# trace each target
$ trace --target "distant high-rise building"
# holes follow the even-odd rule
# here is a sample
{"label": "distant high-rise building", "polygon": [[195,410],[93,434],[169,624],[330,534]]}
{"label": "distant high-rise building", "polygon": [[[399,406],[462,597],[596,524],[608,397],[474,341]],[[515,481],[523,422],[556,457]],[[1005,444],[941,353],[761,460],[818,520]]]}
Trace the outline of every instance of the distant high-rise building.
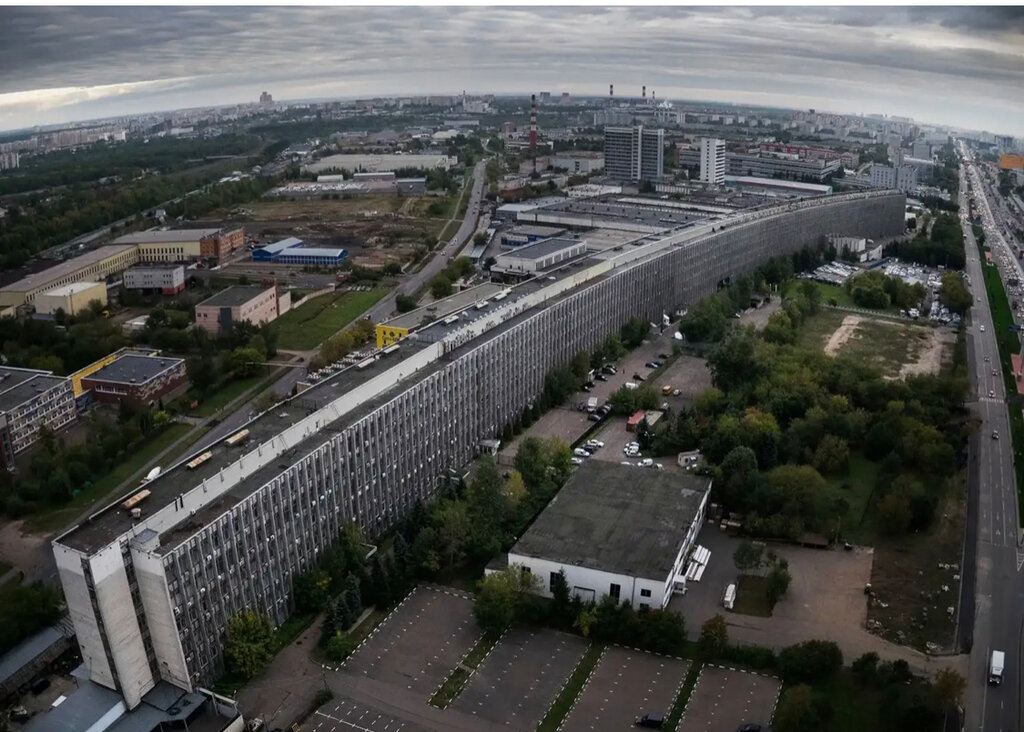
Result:
{"label": "distant high-rise building", "polygon": [[926,160],[931,159],[931,146],[927,141],[921,140],[917,140],[913,142],[912,149],[912,153],[911,157],[918,159],[922,159]]}
{"label": "distant high-rise building", "polygon": [[630,127],[606,127],[604,132],[605,138],[605,169],[610,178],[621,181],[650,181],[663,176],[664,129],[645,128],[642,124]]}
{"label": "distant high-rise building", "polygon": [[13,169],[18,168],[20,164],[20,156],[18,152],[0,152],[0,170]]}
{"label": "distant high-rise building", "polygon": [[539,100],[541,104],[546,104],[550,102],[550,92],[546,91],[541,91],[539,95]]}
{"label": "distant high-rise building", "polygon": [[260,94],[259,103],[261,107],[270,107],[274,104],[272,95],[265,91]]}
{"label": "distant high-rise building", "polygon": [[560,103],[564,105],[569,104],[571,100],[570,93],[564,91],[561,95]]}
{"label": "distant high-rise building", "polygon": [[700,144],[700,181],[716,186],[724,185],[726,172],[726,148],[724,140],[712,138],[702,138]]}

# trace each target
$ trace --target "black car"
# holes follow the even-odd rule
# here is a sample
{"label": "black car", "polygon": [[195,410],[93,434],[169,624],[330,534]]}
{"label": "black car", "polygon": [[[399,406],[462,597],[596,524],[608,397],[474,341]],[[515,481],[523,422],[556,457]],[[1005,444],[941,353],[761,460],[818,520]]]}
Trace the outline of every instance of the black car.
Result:
{"label": "black car", "polygon": [[607,381],[607,377],[603,374],[599,373],[594,377],[598,380],[601,381]]}
{"label": "black car", "polygon": [[656,362],[653,362],[649,361],[645,363],[645,367],[653,369],[658,367],[657,366]]}
{"label": "black car", "polygon": [[737,732],[762,732],[763,728],[762,725],[750,723],[742,725],[737,729]]}
{"label": "black car", "polygon": [[659,359],[663,359],[664,360],[669,358],[669,355],[664,353],[659,353],[658,356]]}
{"label": "black car", "polygon": [[660,729],[662,728],[664,721],[662,715],[652,714],[646,714],[641,717],[637,718],[635,722],[635,726],[643,728]]}

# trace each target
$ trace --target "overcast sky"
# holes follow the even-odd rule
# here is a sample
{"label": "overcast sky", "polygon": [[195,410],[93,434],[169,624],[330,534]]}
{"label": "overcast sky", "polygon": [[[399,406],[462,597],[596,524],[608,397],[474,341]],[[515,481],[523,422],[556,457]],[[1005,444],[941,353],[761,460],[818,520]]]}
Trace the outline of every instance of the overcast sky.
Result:
{"label": "overcast sky", "polygon": [[458,8],[287,8],[283,7],[171,8],[0,7],[0,130],[139,112],[252,101],[265,89],[277,100],[421,93],[565,91],[603,96],[614,82],[617,96],[638,95],[642,84],[662,98],[724,101],[843,112],[906,115],[924,121],[1024,136],[1024,11],[1016,8],[676,8],[480,7]]}

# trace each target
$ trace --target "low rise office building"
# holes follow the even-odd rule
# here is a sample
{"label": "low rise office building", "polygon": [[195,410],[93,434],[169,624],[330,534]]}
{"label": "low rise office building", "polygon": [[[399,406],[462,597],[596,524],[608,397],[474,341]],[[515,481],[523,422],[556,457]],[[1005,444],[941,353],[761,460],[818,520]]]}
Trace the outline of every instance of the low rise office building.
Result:
{"label": "low rise office building", "polygon": [[202,257],[217,258],[244,247],[244,234],[242,229],[200,228],[201,229],[152,230],[127,234],[115,240],[114,244],[131,245],[137,246],[139,253],[139,262],[182,262],[195,260]]}
{"label": "low rise office building", "polygon": [[38,438],[39,429],[43,426],[57,431],[76,420],[76,410],[70,378],[57,376],[49,371],[16,368],[0,366],[0,459],[5,468],[13,469],[16,456],[34,443]]}
{"label": "low rise office building", "polygon": [[290,293],[286,292],[279,294],[275,286],[264,288],[256,286],[236,286],[228,288],[197,304],[195,308],[196,318],[196,325],[212,333],[229,332],[237,322],[247,322],[256,326],[273,321],[290,308]]}
{"label": "low rise office building", "polygon": [[0,307],[17,307],[27,304],[33,304],[36,296],[40,293],[64,285],[85,281],[103,281],[110,275],[122,272],[129,267],[139,262],[139,252],[137,246],[124,244],[103,246],[39,272],[27,276],[18,281],[0,288]]}
{"label": "low rise office building", "polygon": [[111,363],[82,378],[83,389],[92,392],[93,398],[97,403],[118,404],[124,402],[155,407],[162,401],[168,401],[185,393],[190,388],[184,359],[164,357],[126,352]]}
{"label": "low rise office building", "polygon": [[126,289],[148,292],[158,292],[164,295],[175,295],[185,290],[185,271],[183,265],[173,266],[142,266],[132,267],[124,272],[123,283]]}
{"label": "low rise office building", "polygon": [[495,263],[491,268],[491,275],[512,279],[523,279],[533,277],[545,270],[574,258],[579,257],[586,253],[587,247],[585,240],[567,237],[557,237],[543,240],[519,247],[510,252],[498,255]]}
{"label": "low rise office building", "polygon": [[705,516],[711,480],[677,472],[595,461],[585,461],[509,552],[508,565],[520,565],[540,579],[540,594],[550,598],[555,575],[564,571],[570,592],[585,602],[598,602],[609,596],[620,602],[627,601],[637,608],[666,608],[674,592],[685,589],[685,569]]}

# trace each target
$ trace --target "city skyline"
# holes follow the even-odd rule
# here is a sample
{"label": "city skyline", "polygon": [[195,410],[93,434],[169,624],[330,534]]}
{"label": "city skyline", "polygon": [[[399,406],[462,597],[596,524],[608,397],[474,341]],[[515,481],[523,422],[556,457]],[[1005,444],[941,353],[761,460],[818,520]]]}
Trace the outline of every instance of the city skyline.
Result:
{"label": "city skyline", "polygon": [[613,82],[618,97],[638,96],[642,84],[661,99],[674,98],[850,113],[912,116],[916,121],[1015,135],[1023,134],[1024,102],[1011,98],[1007,90],[1024,87],[1024,13],[1015,8],[510,8],[506,7],[432,8],[34,8],[0,8],[0,65],[9,70],[0,81],[0,129],[6,130],[114,116],[256,101],[264,89],[280,100],[459,92],[462,88],[501,94],[527,93],[541,89],[602,97]]}

